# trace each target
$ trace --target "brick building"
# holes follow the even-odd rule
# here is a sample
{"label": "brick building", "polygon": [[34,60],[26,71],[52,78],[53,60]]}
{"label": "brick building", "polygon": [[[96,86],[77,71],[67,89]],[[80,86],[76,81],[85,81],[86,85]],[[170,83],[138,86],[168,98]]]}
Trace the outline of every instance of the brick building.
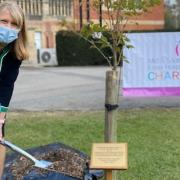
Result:
{"label": "brick building", "polygon": [[[152,8],[147,12],[130,20],[128,23],[127,29],[132,30],[152,30],[163,29],[164,27],[164,23],[165,9],[164,0],[161,0],[161,4]],[[93,0],[75,0],[74,6],[76,7],[75,11],[74,16],[75,21],[78,22],[80,27],[81,27],[82,24],[87,22],[90,21],[97,22],[97,23],[101,21],[101,17],[102,19],[102,23],[103,23],[103,19],[107,18],[106,14],[106,10],[103,7],[97,11],[97,9],[93,8]],[[135,2],[140,0],[134,0]],[[82,5],[82,6],[80,5],[81,3]]]}
{"label": "brick building", "polygon": [[[29,42],[30,55],[30,59],[37,59],[37,49],[46,48],[55,48],[55,38],[56,32],[64,28],[61,24],[65,21],[71,25],[70,27],[74,29],[79,30],[82,24],[90,21],[101,22],[104,17],[105,13],[104,9],[102,7],[102,13],[94,9],[92,5],[93,0],[10,0],[16,2],[22,7],[26,15],[27,19],[27,23]],[[151,11],[131,20],[128,25],[128,29],[135,30],[133,29],[141,30],[164,29],[164,5],[163,0],[162,1],[161,5],[155,7],[151,9]],[[9,0],[0,0],[0,2],[7,1],[11,1]],[[140,25],[135,25],[135,20]],[[101,13],[103,18],[99,18]]]}

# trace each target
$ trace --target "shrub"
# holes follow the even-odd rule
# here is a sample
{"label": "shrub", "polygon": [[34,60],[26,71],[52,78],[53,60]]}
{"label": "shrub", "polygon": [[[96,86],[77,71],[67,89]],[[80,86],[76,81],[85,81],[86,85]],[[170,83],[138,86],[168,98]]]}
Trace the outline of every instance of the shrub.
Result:
{"label": "shrub", "polygon": [[77,34],[72,31],[59,31],[56,36],[56,45],[57,55],[58,65],[61,66],[75,66],[94,65],[103,65],[107,64],[106,60],[103,57],[96,49],[92,48],[91,47],[91,46],[87,41],[82,38]]}

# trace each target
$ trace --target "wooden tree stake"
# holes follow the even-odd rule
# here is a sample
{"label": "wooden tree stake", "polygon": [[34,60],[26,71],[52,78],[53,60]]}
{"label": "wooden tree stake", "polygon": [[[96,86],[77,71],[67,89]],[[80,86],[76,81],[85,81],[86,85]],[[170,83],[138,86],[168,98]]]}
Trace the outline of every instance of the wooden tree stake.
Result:
{"label": "wooden tree stake", "polygon": [[[105,104],[108,105],[117,105],[118,103],[118,89],[119,91],[118,84],[118,79],[119,81],[118,73],[119,72],[115,71],[111,70],[113,71],[107,71],[106,74],[106,91]],[[106,107],[105,112],[105,142],[109,143],[116,142],[117,142],[117,120],[115,116],[116,116],[117,109],[109,110]],[[116,180],[117,178],[116,171],[113,171],[113,180]],[[106,180],[108,180],[107,177]]]}

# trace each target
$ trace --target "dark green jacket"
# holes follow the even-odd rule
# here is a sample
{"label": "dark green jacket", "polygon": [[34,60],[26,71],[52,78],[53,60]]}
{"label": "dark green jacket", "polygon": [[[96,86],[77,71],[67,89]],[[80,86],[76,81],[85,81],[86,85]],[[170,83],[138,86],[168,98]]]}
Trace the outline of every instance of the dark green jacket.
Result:
{"label": "dark green jacket", "polygon": [[21,64],[21,61],[16,58],[14,54],[14,53],[11,52],[9,47],[6,47],[0,51],[0,112],[6,112],[8,109],[9,104],[12,96],[14,87],[14,83],[16,80],[19,72],[19,68]]}

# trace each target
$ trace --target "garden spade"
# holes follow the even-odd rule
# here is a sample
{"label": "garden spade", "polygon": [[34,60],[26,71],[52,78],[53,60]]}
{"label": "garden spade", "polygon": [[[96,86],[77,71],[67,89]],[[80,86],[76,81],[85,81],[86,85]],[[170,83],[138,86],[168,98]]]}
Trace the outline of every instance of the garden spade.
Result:
{"label": "garden spade", "polygon": [[22,149],[18,147],[10,142],[5,140],[1,141],[0,140],[0,144],[1,144],[8,147],[9,148],[14,151],[19,153],[25,157],[31,160],[34,164],[34,166],[39,168],[46,169],[54,163],[47,161],[43,160],[39,160],[34,157]]}

